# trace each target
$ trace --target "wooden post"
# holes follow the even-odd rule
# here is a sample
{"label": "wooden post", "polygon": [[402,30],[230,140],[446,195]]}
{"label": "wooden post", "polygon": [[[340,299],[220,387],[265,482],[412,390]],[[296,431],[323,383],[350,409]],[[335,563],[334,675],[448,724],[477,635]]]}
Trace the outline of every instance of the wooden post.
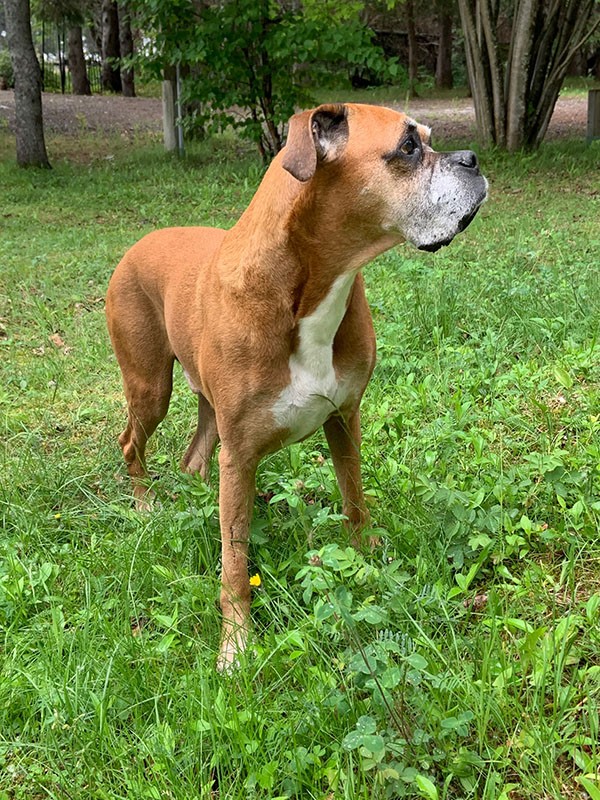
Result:
{"label": "wooden post", "polygon": [[600,89],[592,89],[588,91],[588,105],[587,128],[587,143],[590,144],[592,140],[600,138]]}
{"label": "wooden post", "polygon": [[176,134],[179,156],[183,155],[184,151],[183,129],[182,120],[183,112],[182,114],[181,93],[181,83],[180,66],[176,65],[176,76],[175,80],[176,94],[175,104],[177,116],[176,125]]}
{"label": "wooden post", "polygon": [[184,154],[183,129],[181,119],[182,115],[181,100],[181,82],[179,66],[164,67],[164,79],[162,85],[163,122],[164,144],[166,151],[178,150],[180,156]]}
{"label": "wooden post", "polygon": [[177,135],[175,123],[176,116],[175,111],[174,83],[170,80],[164,80],[162,83],[162,98],[163,128],[164,142],[165,150],[170,151],[176,150],[178,146]]}

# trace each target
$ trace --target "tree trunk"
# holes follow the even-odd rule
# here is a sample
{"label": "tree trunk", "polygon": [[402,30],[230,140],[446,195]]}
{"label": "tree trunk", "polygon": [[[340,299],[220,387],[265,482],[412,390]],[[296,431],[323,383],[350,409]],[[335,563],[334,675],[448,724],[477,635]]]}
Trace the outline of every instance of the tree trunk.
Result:
{"label": "tree trunk", "polygon": [[408,39],[408,69],[409,89],[411,97],[417,97],[416,86],[418,78],[418,48],[415,24],[413,0],[406,0],[405,8]]}
{"label": "tree trunk", "polygon": [[102,54],[102,35],[101,12],[99,18],[95,15],[89,23],[88,28],[98,54]]}
{"label": "tree trunk", "polygon": [[82,30],[81,26],[71,26],[68,32],[68,60],[72,83],[72,93],[76,95],[91,95],[91,89],[88,77],[83,47],[82,34]]}
{"label": "tree trunk", "polygon": [[504,100],[504,85],[502,63],[499,53],[497,31],[499,7],[497,3],[492,4],[488,1],[480,4],[480,21],[487,57],[488,92],[491,92],[491,96],[493,112],[494,140],[497,145],[504,147],[505,141],[506,118]]}
{"label": "tree trunk", "polygon": [[535,28],[534,24],[538,10],[538,0],[520,0],[515,10],[506,82],[506,147],[509,152],[514,152],[524,145],[526,137],[526,120],[530,80],[531,60]]}
{"label": "tree trunk", "polygon": [[[596,19],[595,25],[589,25],[594,6],[594,0],[564,0],[555,11],[555,27],[559,34],[555,37],[552,55],[548,60],[546,68],[547,77],[537,93],[531,93],[530,104],[533,108],[528,120],[525,146],[531,148],[539,146],[545,134],[565,76],[568,65],[573,56],[584,43],[591,38],[600,25],[600,18]],[[549,26],[548,19],[543,19],[544,28]],[[539,57],[533,61],[537,64]]]}
{"label": "tree trunk", "polygon": [[444,8],[440,13],[439,17],[438,38],[438,50],[436,66],[435,84],[437,88],[444,89],[449,89],[453,87],[452,59],[452,38],[453,18],[451,13]]}
{"label": "tree trunk", "polygon": [[102,85],[104,90],[116,92],[121,92],[122,88],[120,72],[118,61],[120,57],[118,12],[117,3],[112,0],[102,0]]}
{"label": "tree trunk", "polygon": [[172,66],[164,69],[164,80],[162,84],[162,109],[164,149],[171,152],[176,150],[178,145],[178,137],[176,125],[176,95],[177,87],[175,77],[175,70]]}
{"label": "tree trunk", "polygon": [[[120,52],[121,58],[129,58],[133,56],[134,48],[130,14],[126,3],[122,2],[119,7],[118,12],[120,47]],[[121,78],[123,95],[127,97],[135,97],[134,72],[133,67],[121,67]]]}
{"label": "tree trunk", "polygon": [[17,162],[20,166],[34,166],[46,168],[50,167],[44,140],[41,92],[41,72],[33,44],[30,20],[30,0],[4,0],[8,44],[14,73],[15,84],[14,88],[16,119],[16,140]]}
{"label": "tree trunk", "polygon": [[[595,0],[515,0],[512,4],[498,0],[458,0],[464,36],[467,65],[480,137],[484,145],[495,144],[511,151],[539,146],[544,136],[570,61],[578,50],[592,35],[600,23],[590,24]],[[505,74],[503,78],[503,62],[497,35],[500,13],[505,17],[512,9],[512,29]]]}
{"label": "tree trunk", "polygon": [[477,9],[473,7],[472,0],[458,0],[459,9],[464,36],[465,53],[470,86],[473,99],[478,131],[483,145],[488,146],[495,143],[495,129],[492,98],[489,86],[491,82],[487,71],[486,56],[483,49],[483,44]]}

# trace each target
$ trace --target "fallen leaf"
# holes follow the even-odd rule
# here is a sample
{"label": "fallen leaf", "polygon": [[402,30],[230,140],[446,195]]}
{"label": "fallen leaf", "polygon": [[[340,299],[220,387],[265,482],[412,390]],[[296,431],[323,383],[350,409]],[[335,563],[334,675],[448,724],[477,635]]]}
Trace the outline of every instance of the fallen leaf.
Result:
{"label": "fallen leaf", "polygon": [[466,598],[463,604],[465,608],[471,608],[474,610],[480,610],[484,608],[487,603],[488,599],[488,594],[480,594],[472,598]]}
{"label": "fallen leaf", "polygon": [[59,333],[55,332],[48,337],[49,341],[53,344],[58,348],[65,348],[65,343]]}

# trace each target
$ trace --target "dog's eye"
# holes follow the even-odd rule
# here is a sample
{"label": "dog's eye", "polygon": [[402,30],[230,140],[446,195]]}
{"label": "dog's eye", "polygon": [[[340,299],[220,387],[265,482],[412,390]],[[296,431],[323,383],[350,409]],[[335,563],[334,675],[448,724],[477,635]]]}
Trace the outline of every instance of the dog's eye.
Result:
{"label": "dog's eye", "polygon": [[408,156],[413,155],[418,148],[418,146],[414,139],[410,137],[402,143],[399,149],[402,154]]}
{"label": "dog's eye", "polygon": [[393,151],[384,154],[383,158],[386,162],[399,168],[410,168],[415,165],[416,161],[420,158],[421,148],[421,142],[418,135],[408,134],[404,140],[395,147]]}

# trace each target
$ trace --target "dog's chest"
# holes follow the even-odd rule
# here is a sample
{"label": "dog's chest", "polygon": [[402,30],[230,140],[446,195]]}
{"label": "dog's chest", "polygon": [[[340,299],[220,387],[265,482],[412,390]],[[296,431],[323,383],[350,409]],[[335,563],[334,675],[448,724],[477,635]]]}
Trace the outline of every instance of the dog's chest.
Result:
{"label": "dog's chest", "polygon": [[290,381],[280,394],[271,410],[278,427],[289,430],[285,444],[301,440],[315,431],[346,401],[352,392],[352,383],[348,376],[337,375],[333,363],[333,340],[345,313],[348,297],[356,275],[352,273],[336,278],[327,295],[310,315],[302,319],[299,324],[297,350],[290,356],[289,363]]}

